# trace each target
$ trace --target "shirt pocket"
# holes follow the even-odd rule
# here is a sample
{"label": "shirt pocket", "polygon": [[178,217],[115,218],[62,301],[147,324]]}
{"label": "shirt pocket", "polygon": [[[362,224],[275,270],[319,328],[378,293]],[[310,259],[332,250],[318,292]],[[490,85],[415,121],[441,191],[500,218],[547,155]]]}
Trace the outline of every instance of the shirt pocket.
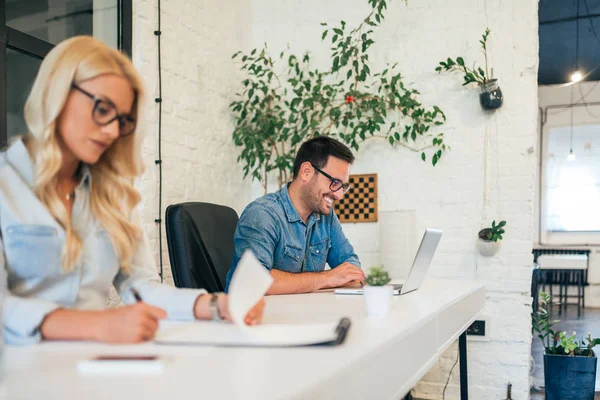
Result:
{"label": "shirt pocket", "polygon": [[100,269],[107,269],[114,270],[115,274],[118,272],[120,265],[116,252],[112,244],[110,236],[104,229],[97,229],[93,236],[94,240],[92,245],[93,249],[91,253],[94,263],[96,263]]}
{"label": "shirt pocket", "polygon": [[331,239],[327,239],[323,241],[315,244],[310,244],[310,259],[311,263],[310,268],[311,271],[323,271],[325,267],[327,260],[328,254],[331,247]]}
{"label": "shirt pocket", "polygon": [[40,278],[54,276],[62,274],[61,255],[64,242],[59,236],[56,227],[42,225],[28,224],[26,225],[14,225],[7,227],[5,234],[3,238],[7,261],[10,273],[14,277],[18,279]]}
{"label": "shirt pocket", "polygon": [[278,269],[288,272],[301,272],[304,255],[303,249],[291,246],[285,246],[284,249],[283,256]]}

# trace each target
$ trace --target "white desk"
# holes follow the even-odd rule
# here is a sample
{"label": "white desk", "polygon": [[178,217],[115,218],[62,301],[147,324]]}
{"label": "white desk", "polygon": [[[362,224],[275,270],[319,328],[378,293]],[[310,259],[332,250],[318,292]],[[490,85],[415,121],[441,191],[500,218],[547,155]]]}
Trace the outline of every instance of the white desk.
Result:
{"label": "white desk", "polygon": [[[431,281],[414,293],[394,297],[390,314],[383,318],[365,316],[364,297],[322,293],[268,297],[265,322],[320,322],[336,320],[343,316],[351,317],[352,326],[344,344],[337,347],[315,347],[272,349],[163,346],[151,344],[117,346],[85,343],[47,343],[26,347],[8,347],[5,353],[4,388],[9,399],[89,399],[116,400],[245,399],[399,399],[408,393],[452,342],[464,332],[484,306],[485,296],[483,284],[470,281]],[[101,354],[161,354],[167,367],[161,375],[127,376],[79,376],[75,368],[78,360]]]}

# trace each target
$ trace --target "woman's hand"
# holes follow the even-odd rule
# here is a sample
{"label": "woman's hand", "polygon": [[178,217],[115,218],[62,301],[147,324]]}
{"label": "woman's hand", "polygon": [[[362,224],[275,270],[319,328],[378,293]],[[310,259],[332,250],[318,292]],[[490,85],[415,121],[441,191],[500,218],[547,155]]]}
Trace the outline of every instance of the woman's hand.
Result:
{"label": "woman's hand", "polygon": [[137,343],[153,339],[159,326],[159,320],[166,318],[167,314],[164,310],[141,302],[135,304],[104,311],[100,319],[98,329],[98,340],[109,343]]}
{"label": "woman's hand", "polygon": [[[259,302],[255,304],[253,308],[249,310],[244,319],[245,325],[256,325],[261,323],[263,316],[265,304],[264,297]],[[221,318],[231,322],[231,316],[229,312],[228,301],[227,295],[223,294],[224,295],[219,295],[218,299],[217,304]]]}
{"label": "woman's hand", "polygon": [[[194,307],[195,316],[199,319],[211,319],[209,305],[212,295],[208,294],[199,296]],[[261,323],[264,311],[265,303],[264,299],[261,299],[246,315],[244,321],[246,325],[255,325]],[[220,317],[225,320],[231,322],[232,320],[228,304],[228,296],[225,294],[219,294],[217,300],[217,307]]]}
{"label": "woman's hand", "polygon": [[141,302],[135,304],[108,310],[96,311],[57,309],[47,315],[42,322],[40,329],[42,337],[47,340],[93,340],[110,343],[136,343],[152,339],[159,326],[158,321],[166,317],[166,311]]}

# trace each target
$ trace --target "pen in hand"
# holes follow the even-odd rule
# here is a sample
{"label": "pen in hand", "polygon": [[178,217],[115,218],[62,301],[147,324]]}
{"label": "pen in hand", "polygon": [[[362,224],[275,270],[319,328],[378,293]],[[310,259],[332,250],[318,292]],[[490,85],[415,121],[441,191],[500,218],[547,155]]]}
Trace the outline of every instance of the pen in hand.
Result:
{"label": "pen in hand", "polygon": [[142,302],[142,299],[139,293],[135,288],[131,288],[131,291],[133,295],[137,302]]}

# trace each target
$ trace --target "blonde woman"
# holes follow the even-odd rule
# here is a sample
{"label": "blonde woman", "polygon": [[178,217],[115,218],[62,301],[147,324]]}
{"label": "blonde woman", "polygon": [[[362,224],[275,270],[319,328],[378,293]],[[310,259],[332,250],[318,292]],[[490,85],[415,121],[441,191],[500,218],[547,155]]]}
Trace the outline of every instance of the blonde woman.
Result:
{"label": "blonde woman", "polygon": [[[141,198],[132,183],[142,172],[140,145],[142,138],[136,129],[144,99],[141,80],[129,59],[117,51],[90,37],[75,37],[58,44],[44,59],[25,106],[25,118],[29,132],[0,155],[0,248],[3,252],[9,293],[4,306],[4,338],[9,343],[31,343],[45,339],[86,340],[132,343],[151,339],[157,330],[159,319],[230,319],[226,294],[212,295],[202,290],[180,289],[160,284],[153,266],[152,253],[135,210]],[[126,306],[104,310],[111,284],[117,288]],[[246,324],[260,323],[265,302],[260,301],[246,316]]]}

